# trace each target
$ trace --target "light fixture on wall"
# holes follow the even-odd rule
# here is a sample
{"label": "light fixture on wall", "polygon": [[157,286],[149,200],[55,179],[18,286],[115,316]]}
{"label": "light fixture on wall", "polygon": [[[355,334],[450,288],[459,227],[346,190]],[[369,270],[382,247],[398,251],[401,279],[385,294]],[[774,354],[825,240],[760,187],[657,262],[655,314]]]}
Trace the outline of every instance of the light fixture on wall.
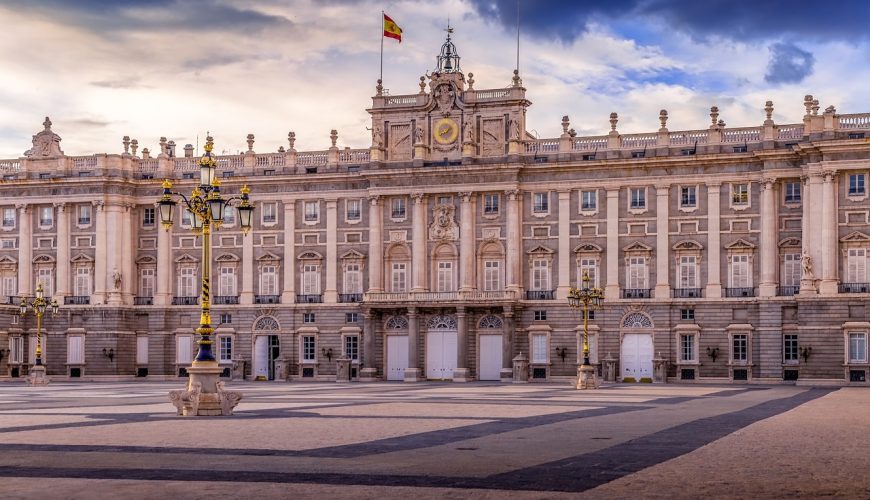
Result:
{"label": "light fixture on wall", "polygon": [[719,348],[717,347],[712,348],[708,346],[706,349],[707,356],[711,358],[714,363],[719,354]]}
{"label": "light fixture on wall", "polygon": [[332,348],[322,348],[321,352],[323,356],[325,356],[331,363],[331,359],[333,355],[333,351]]}
{"label": "light fixture on wall", "polygon": [[807,346],[805,347],[800,347],[800,355],[803,359],[804,363],[807,363],[812,353],[812,348],[811,346]]}
{"label": "light fixture on wall", "polygon": [[113,360],[115,353],[113,348],[108,348],[110,349],[103,348],[102,351],[103,355],[108,358],[110,362],[113,362]]}
{"label": "light fixture on wall", "polygon": [[555,350],[556,354],[560,357],[563,363],[564,363],[567,355],[567,348],[565,347],[556,347]]}

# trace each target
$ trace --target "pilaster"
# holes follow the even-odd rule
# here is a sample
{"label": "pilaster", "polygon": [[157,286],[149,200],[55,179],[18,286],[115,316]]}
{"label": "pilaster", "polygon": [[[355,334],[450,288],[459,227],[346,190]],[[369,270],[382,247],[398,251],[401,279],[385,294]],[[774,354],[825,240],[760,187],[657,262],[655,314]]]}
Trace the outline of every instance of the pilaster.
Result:
{"label": "pilaster", "polygon": [[835,182],[836,176],[835,172],[828,171],[823,173],[823,185],[822,222],[821,226],[822,238],[822,253],[823,269],[822,280],[819,286],[819,293],[825,295],[833,295],[838,293],[838,274],[837,263],[838,243],[836,230],[838,226],[836,216],[837,210],[836,203]]}
{"label": "pilaster", "polygon": [[620,295],[619,276],[619,188],[611,188],[606,191],[607,206],[606,221],[606,264],[607,268],[606,275],[605,298],[609,300],[618,299]]}
{"label": "pilaster", "polygon": [[[107,233],[103,239],[103,245],[102,249],[103,253],[106,257],[106,267],[105,271],[101,276],[98,272],[96,277],[97,281],[103,283],[107,290],[107,303],[113,305],[118,305],[122,304],[121,285],[123,278],[119,281],[114,278],[121,275],[122,263],[122,259],[118,252],[109,248],[108,237],[109,234],[114,237],[123,236],[122,231],[121,214],[122,206],[116,201],[112,201],[107,204],[105,209],[106,215],[106,223],[104,228]],[[98,245],[97,252],[99,253],[101,249]]]}
{"label": "pilaster", "polygon": [[290,304],[295,302],[295,226],[296,221],[295,214],[295,201],[288,200],[283,203],[284,215],[283,221],[284,225],[283,281],[281,302],[284,304]]}
{"label": "pilaster", "polygon": [[132,305],[134,296],[136,292],[136,282],[135,249],[139,247],[135,243],[137,236],[136,226],[133,222],[136,205],[131,203],[124,203],[122,213],[122,246],[121,265],[122,269],[121,273],[122,279],[122,299],[123,303]]}
{"label": "pilaster", "polygon": [[513,307],[508,306],[503,306],[504,326],[502,341],[502,367],[500,371],[500,378],[501,382],[512,382],[513,372],[512,357],[513,359],[513,340],[515,337],[515,324]]}
{"label": "pilaster", "polygon": [[764,178],[762,182],[761,217],[761,280],[759,288],[759,297],[772,297],[776,295],[777,282],[776,278],[777,258],[777,244],[776,240],[777,228],[777,221],[775,197],[775,178]]}
{"label": "pilaster", "polygon": [[561,189],[558,193],[558,282],[556,290],[556,299],[562,301],[567,299],[571,283],[570,262],[570,191]]}
{"label": "pilaster", "polygon": [[413,207],[412,212],[412,269],[413,285],[412,292],[420,292],[427,291],[426,278],[426,199],[422,192],[416,192],[411,195]]}
{"label": "pilaster", "polygon": [[720,201],[721,183],[715,182],[707,184],[708,224],[708,257],[707,262],[708,268],[705,295],[708,298],[718,298],[722,297],[721,273],[721,264]]}
{"label": "pilaster", "polygon": [[379,196],[374,195],[369,197],[369,272],[369,291],[377,293],[384,291],[383,284],[383,220],[382,207]]}
{"label": "pilaster", "polygon": [[[254,300],[254,234],[252,230],[250,234],[243,238],[242,251],[242,285],[239,298],[240,304],[253,304]],[[295,264],[294,262],[287,262],[285,258],[284,266],[291,266]]]}
{"label": "pilaster", "polygon": [[670,186],[666,184],[656,185],[656,276],[655,299],[660,300],[666,300],[670,298],[669,269],[670,269],[669,220],[669,192]]}
{"label": "pilaster", "polygon": [[375,361],[375,322],[372,312],[363,312],[363,353],[363,365],[360,374],[360,381],[372,381],[376,378],[377,372]]}
{"label": "pilaster", "polygon": [[460,253],[459,271],[460,277],[460,291],[469,291],[475,289],[474,269],[475,255],[474,246],[475,236],[474,219],[473,215],[474,211],[473,194],[470,192],[460,192],[459,196],[461,203]]}
{"label": "pilaster", "polygon": [[70,222],[69,211],[71,207],[67,204],[62,202],[54,204],[57,215],[57,241],[56,245],[57,251],[56,261],[57,265],[56,274],[56,281],[55,298],[60,304],[64,303],[63,297],[70,295],[70,261],[71,257],[70,252]]}
{"label": "pilaster", "polygon": [[467,315],[465,307],[459,306],[456,311],[457,327],[457,367],[453,373],[453,382],[465,382],[469,381],[468,356],[468,334]]}
{"label": "pilaster", "polygon": [[417,382],[421,377],[420,369],[418,367],[418,354],[419,320],[416,308],[412,307],[408,309],[408,320],[409,324],[408,331],[408,367],[404,373],[404,382]]}
{"label": "pilaster", "polygon": [[[157,258],[156,295],[154,298],[154,305],[168,306],[171,302],[172,262],[171,256],[172,236],[170,231],[159,228],[157,234],[157,246],[158,253]],[[173,214],[177,217],[181,216],[178,214]],[[181,209],[175,209],[180,212]]]}
{"label": "pilaster", "polygon": [[522,281],[522,274],[520,264],[520,255],[522,250],[521,227],[521,210],[522,206],[520,198],[521,194],[517,189],[510,189],[505,191],[505,195],[507,200],[507,226],[506,230],[507,236],[506,290],[519,294],[523,290]]}
{"label": "pilaster", "polygon": [[18,293],[22,296],[31,296],[33,293],[32,258],[32,219],[30,207],[25,204],[19,204],[15,206],[18,210],[19,240],[18,265]]}
{"label": "pilaster", "polygon": [[108,225],[107,220],[108,216],[107,207],[101,200],[94,202],[95,228],[96,232],[95,239],[95,256],[94,289],[91,304],[105,304],[107,296],[107,274],[110,270],[107,253],[107,244],[108,236],[107,231]]}
{"label": "pilaster", "polygon": [[324,291],[324,302],[329,303],[336,303],[338,298],[337,287],[337,199],[328,199],[326,202],[326,223],[327,227],[326,236],[326,287]]}

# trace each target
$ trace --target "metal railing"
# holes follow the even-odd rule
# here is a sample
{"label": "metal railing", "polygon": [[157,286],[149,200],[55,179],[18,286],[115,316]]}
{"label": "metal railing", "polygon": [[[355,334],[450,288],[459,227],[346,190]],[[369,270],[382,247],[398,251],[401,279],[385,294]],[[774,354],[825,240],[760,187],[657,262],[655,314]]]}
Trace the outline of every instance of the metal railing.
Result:
{"label": "metal railing", "polygon": [[363,293],[351,293],[349,294],[339,294],[339,302],[346,303],[355,303],[362,302],[363,298]]}
{"label": "metal railing", "polygon": [[153,297],[149,296],[145,297],[146,296],[136,296],[133,300],[134,305],[153,305]]}
{"label": "metal railing", "polygon": [[703,288],[674,288],[672,292],[674,298],[701,298],[703,295]]}
{"label": "metal railing", "polygon": [[799,286],[777,286],[777,296],[791,296],[795,295],[799,293]]}
{"label": "metal railing", "polygon": [[183,296],[181,297],[173,297],[171,303],[173,305],[198,305],[199,297],[195,296]]}
{"label": "metal railing", "polygon": [[870,283],[840,283],[838,287],[838,293],[870,293]]}
{"label": "metal railing", "polygon": [[622,298],[627,299],[647,299],[651,298],[651,289],[639,289],[635,288],[633,289],[629,288],[622,290]]}
{"label": "metal railing", "polygon": [[725,287],[725,296],[729,298],[754,297],[755,295],[755,287]]}
{"label": "metal railing", "polygon": [[280,295],[254,295],[254,304],[276,304],[280,303]]}
{"label": "metal railing", "polygon": [[322,303],[322,294],[297,294],[296,299],[296,303]]}
{"label": "metal railing", "polygon": [[64,296],[64,305],[90,305],[90,296]]}
{"label": "metal railing", "polygon": [[554,300],[555,294],[553,290],[526,290],[526,300]]}
{"label": "metal railing", "polygon": [[232,305],[239,304],[239,297],[235,295],[231,295],[223,296],[219,295],[212,298],[212,303],[216,305]]}

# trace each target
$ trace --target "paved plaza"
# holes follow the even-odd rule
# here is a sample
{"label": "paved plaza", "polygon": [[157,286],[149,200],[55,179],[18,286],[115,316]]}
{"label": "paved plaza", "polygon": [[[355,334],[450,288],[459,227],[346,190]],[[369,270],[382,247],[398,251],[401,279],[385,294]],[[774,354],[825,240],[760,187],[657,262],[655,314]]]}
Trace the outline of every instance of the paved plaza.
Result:
{"label": "paved plaza", "polygon": [[859,437],[870,431],[870,389],[740,386],[611,385],[594,392],[577,392],[562,384],[513,385],[492,383],[438,384],[231,383],[246,395],[234,417],[178,418],[165,395],[184,384],[178,383],[57,383],[37,389],[10,383],[0,385],[0,498],[147,498],[282,497],[305,498],[505,498],[754,497],[819,496],[870,497],[870,454]]}

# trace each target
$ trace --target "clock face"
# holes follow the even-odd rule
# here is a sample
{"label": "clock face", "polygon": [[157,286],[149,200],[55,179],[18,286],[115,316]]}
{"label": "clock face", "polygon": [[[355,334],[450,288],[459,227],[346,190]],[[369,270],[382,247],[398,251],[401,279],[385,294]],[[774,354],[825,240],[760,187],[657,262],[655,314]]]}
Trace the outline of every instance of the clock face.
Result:
{"label": "clock face", "polygon": [[451,144],[457,140],[459,133],[459,127],[456,121],[449,118],[444,118],[439,120],[434,124],[433,131],[435,141],[441,144]]}

